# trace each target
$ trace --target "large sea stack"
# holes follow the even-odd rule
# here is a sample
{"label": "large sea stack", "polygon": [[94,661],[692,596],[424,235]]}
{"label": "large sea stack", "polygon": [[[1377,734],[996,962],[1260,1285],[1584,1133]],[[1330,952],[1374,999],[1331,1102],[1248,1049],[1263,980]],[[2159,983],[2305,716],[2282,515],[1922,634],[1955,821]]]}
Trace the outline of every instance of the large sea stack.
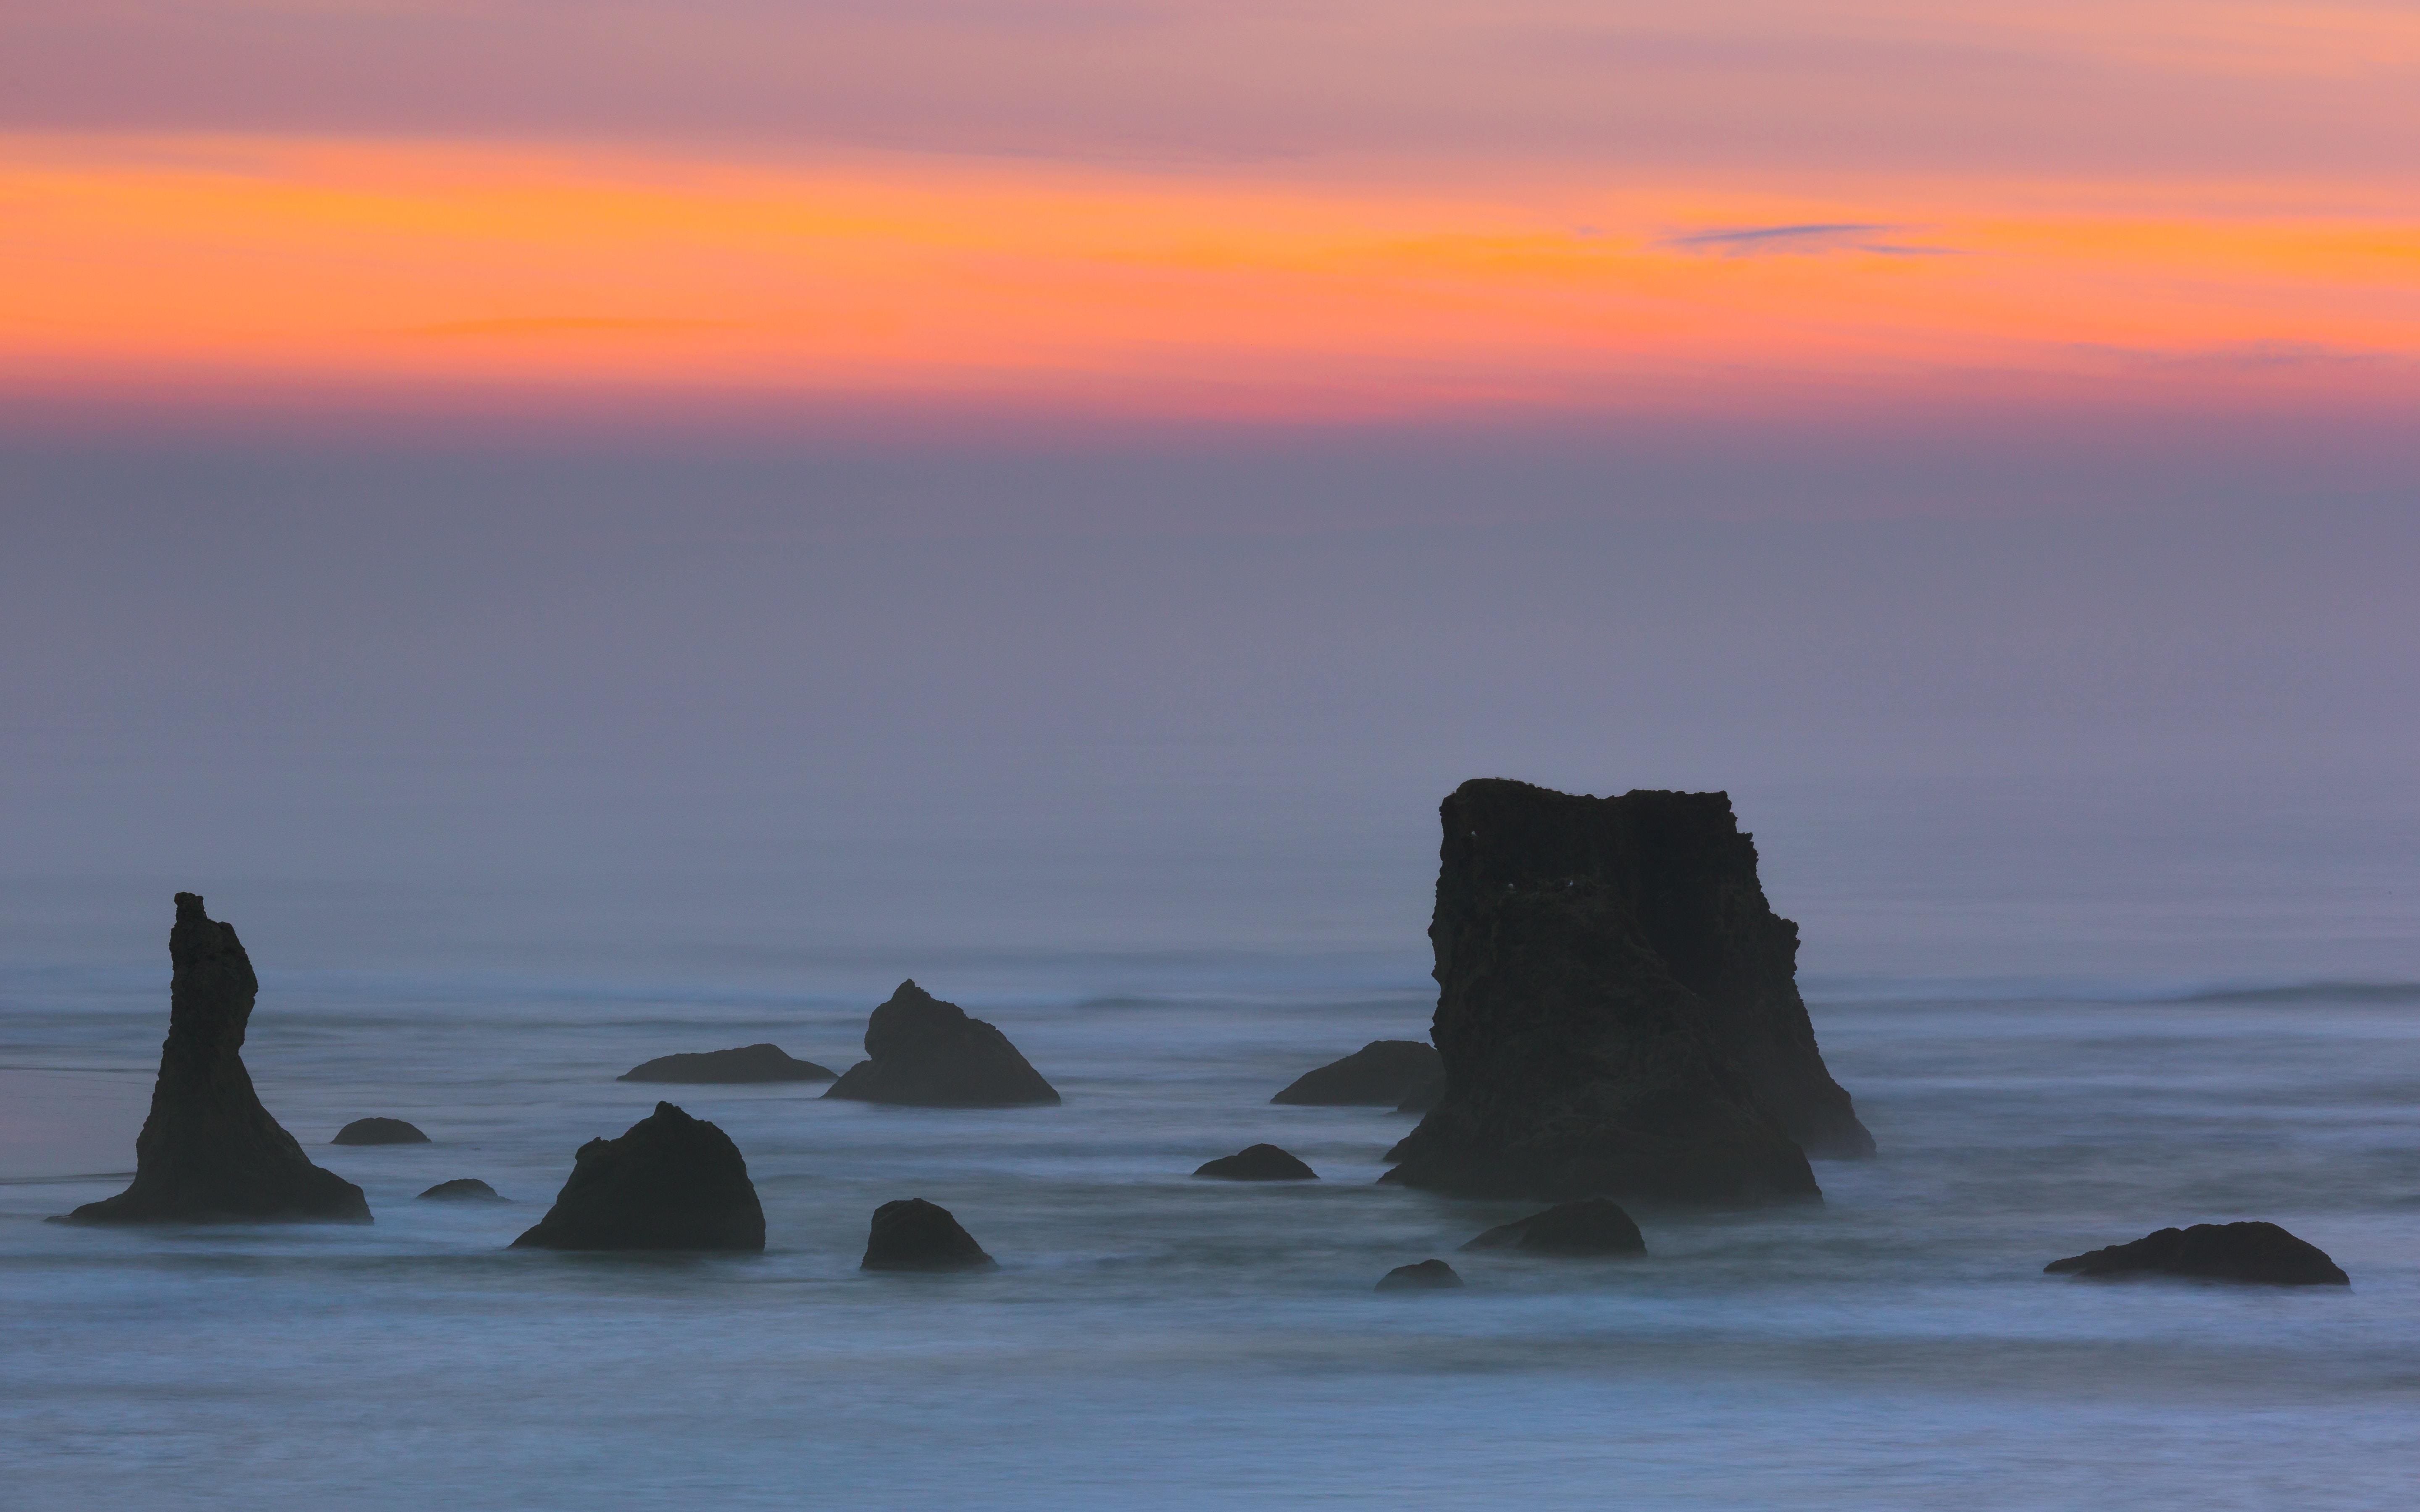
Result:
{"label": "large sea stack", "polygon": [[137,1172],[132,1186],[118,1196],[78,1208],[60,1221],[118,1224],[290,1221],[371,1222],[363,1190],[310,1162],[297,1140],[270,1115],[257,1097],[240,1054],[259,984],[233,927],[208,918],[201,896],[178,892],[169,946],[172,962],[171,1020],[148,1115],[136,1142]]}
{"label": "large sea stack", "polygon": [[1060,1103],[1061,1097],[995,1026],[968,1016],[959,1006],[934,998],[911,980],[902,982],[889,1000],[872,1011],[863,1041],[869,1059],[853,1065],[824,1095],[829,1098],[925,1107],[997,1107]]}
{"label": "large sea stack", "polygon": [[512,1246],[576,1250],[760,1251],[766,1246],[763,1210],[739,1150],[723,1130],[660,1101],[653,1113],[615,1139],[593,1138],[575,1153],[575,1167],[544,1219],[515,1240]]}
{"label": "large sea stack", "polygon": [[1870,1155],[1873,1142],[1824,1066],[1794,980],[1797,927],[1773,913],[1758,883],[1754,844],[1738,828],[1727,795],[1640,791],[1618,797],[1574,796],[1511,780],[1467,781],[1441,806],[1444,835],[1432,934],[1440,995],[1432,1031],[1447,1077],[1437,1104],[1393,1151],[1388,1181],[1474,1196],[1564,1200],[1595,1196],[1668,1201],[1764,1202],[1819,1196],[1807,1158]]}

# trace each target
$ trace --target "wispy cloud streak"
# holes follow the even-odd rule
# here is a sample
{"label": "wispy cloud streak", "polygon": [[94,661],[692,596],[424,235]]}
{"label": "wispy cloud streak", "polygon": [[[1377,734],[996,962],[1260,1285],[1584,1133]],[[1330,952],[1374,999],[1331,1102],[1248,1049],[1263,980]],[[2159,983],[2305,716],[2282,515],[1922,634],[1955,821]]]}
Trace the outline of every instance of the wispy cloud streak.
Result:
{"label": "wispy cloud streak", "polygon": [[1958,249],[1900,243],[1886,239],[1910,227],[1879,223],[1819,223],[1714,229],[1665,238],[1658,245],[1693,252],[1731,256],[1792,255],[1813,255],[1843,252],[1897,256],[1953,255]]}

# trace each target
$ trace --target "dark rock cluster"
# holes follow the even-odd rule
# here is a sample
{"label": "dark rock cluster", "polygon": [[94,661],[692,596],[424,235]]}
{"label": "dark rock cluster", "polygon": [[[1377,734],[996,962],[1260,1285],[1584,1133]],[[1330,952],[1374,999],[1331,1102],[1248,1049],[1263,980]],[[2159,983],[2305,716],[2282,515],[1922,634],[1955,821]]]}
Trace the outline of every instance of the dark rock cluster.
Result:
{"label": "dark rock cluster", "polygon": [[178,892],[169,945],[172,965],[170,1023],[149,1111],[136,1143],[137,1173],[130,1188],[116,1196],[77,1208],[61,1221],[105,1224],[306,1221],[371,1222],[362,1189],[312,1164],[296,1139],[271,1116],[259,1100],[240,1056],[259,983],[233,927],[208,918],[201,896]]}
{"label": "dark rock cluster", "polygon": [[829,1098],[927,1107],[997,1107],[1060,1103],[1061,1097],[994,1025],[970,1017],[958,1006],[934,998],[911,980],[903,982],[889,1000],[872,1011],[863,1041],[869,1059],[851,1067],[824,1095]]}
{"label": "dark rock cluster", "polygon": [[543,1220],[513,1241],[513,1246],[571,1250],[656,1250],[760,1251],[765,1247],[765,1222],[759,1200],[737,1147],[716,1124],[694,1119],[674,1104],[659,1102],[653,1114],[613,1139],[594,1138],[576,1151],[574,1169]]}
{"label": "dark rock cluster", "polygon": [[1432,1035],[1447,1074],[1438,1103],[1393,1152],[1388,1180],[1463,1195],[1561,1199],[1600,1195],[1672,1201],[1761,1202],[1819,1196],[1807,1155],[1869,1155],[1873,1143],[1824,1066],[1794,980],[1797,928],[1772,912],[1757,880],[1755,847],[1737,827],[1727,795],[1641,792],[1607,798],[1573,796],[1509,780],[1466,782],[1441,807],[1444,838],[1431,934],[1440,995]]}
{"label": "dark rock cluster", "polygon": [[2325,1252],[2270,1222],[2240,1222],[2162,1228],[2137,1241],[2052,1261],[2044,1273],[2104,1279],[2157,1274],[2206,1280],[2280,1286],[2349,1285],[2349,1277]]}
{"label": "dark rock cluster", "polygon": [[743,1047],[699,1053],[677,1053],[649,1059],[615,1079],[623,1082],[733,1085],[833,1080],[837,1073],[814,1062],[794,1058],[773,1044],[760,1043]]}

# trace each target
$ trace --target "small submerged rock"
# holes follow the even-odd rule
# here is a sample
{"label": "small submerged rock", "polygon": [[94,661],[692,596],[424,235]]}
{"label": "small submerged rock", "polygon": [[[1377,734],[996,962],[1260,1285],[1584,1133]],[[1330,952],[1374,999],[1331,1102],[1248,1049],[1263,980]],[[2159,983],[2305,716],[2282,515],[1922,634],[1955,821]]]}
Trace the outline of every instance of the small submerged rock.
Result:
{"label": "small submerged rock", "polygon": [[2273,1286],[2349,1285],[2349,1277],[2325,1252],[2270,1222],[2240,1222],[2222,1225],[2197,1225],[2182,1229],[2168,1227],[2129,1243],[2106,1247],[2049,1263],[2044,1273],[2099,1279],[2152,1274]]}
{"label": "small submerged rock", "polygon": [[412,1124],[401,1119],[380,1117],[371,1117],[353,1120],[339,1130],[330,1143],[337,1145],[357,1146],[430,1143],[428,1136]]}
{"label": "small submerged rock", "polygon": [[1397,1106],[1432,1082],[1443,1082],[1442,1062],[1435,1048],[1423,1041],[1377,1041],[1346,1057],[1305,1073],[1270,1099],[1274,1104]]}
{"label": "small submerged rock", "polygon": [[969,1017],[959,1006],[934,998],[911,980],[903,982],[889,1000],[872,1011],[863,1041],[869,1059],[854,1065],[823,1095],[827,1098],[926,1107],[995,1107],[1059,1104],[1061,1097],[994,1025]]}
{"label": "small submerged rock", "polygon": [[861,1266],[863,1270],[900,1271],[937,1271],[992,1269],[997,1263],[946,1209],[923,1198],[890,1201],[876,1209],[872,1218],[868,1242]]}
{"label": "small submerged rock", "polygon": [[1611,1199],[1594,1198],[1559,1204],[1525,1218],[1486,1230],[1462,1246],[1463,1250],[1514,1249],[1527,1253],[1560,1257],[1588,1257],[1645,1255],[1644,1238],[1628,1213]]}
{"label": "small submerged rock", "polygon": [[677,1053],[650,1059],[615,1078],[622,1082],[730,1085],[834,1080],[837,1073],[821,1065],[794,1057],[769,1042],[702,1053]]}
{"label": "small submerged rock", "polygon": [[1317,1173],[1297,1158],[1273,1144],[1260,1143],[1233,1155],[1207,1162],[1193,1172],[1194,1177],[1248,1181],[1318,1180]]}
{"label": "small submerged rock", "polygon": [[1453,1288],[1464,1286],[1463,1280],[1451,1267],[1441,1259],[1431,1258],[1420,1262],[1400,1266],[1390,1271],[1377,1282],[1374,1289],[1381,1291]]}
{"label": "small submerged rock", "polygon": [[417,1200],[501,1203],[510,1201],[496,1193],[489,1183],[476,1179],[458,1179],[439,1183],[418,1194]]}
{"label": "small submerged rock", "polygon": [[594,1138],[576,1152],[575,1167],[545,1218],[513,1242],[513,1246],[571,1250],[761,1250],[766,1246],[763,1211],[741,1154],[728,1135],[713,1123],[694,1119],[674,1104],[659,1102],[654,1113],[614,1139]]}

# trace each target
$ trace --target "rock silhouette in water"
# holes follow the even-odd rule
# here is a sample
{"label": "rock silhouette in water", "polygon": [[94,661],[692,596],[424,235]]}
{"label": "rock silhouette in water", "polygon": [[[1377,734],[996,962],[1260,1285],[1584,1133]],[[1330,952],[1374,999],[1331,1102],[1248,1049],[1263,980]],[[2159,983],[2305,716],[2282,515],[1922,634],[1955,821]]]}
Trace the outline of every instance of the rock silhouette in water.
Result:
{"label": "rock silhouette in water", "polygon": [[829,1098],[927,1107],[997,1107],[1060,1103],[1061,1097],[994,1025],[970,1017],[958,1006],[934,998],[911,980],[904,981],[889,1000],[873,1011],[863,1041],[869,1058],[851,1067],[824,1095]]}
{"label": "rock silhouette in water", "polygon": [[1506,1248],[1531,1254],[1571,1257],[1645,1255],[1646,1244],[1635,1222],[1619,1205],[1606,1198],[1592,1198],[1558,1205],[1530,1216],[1486,1230],[1462,1246],[1465,1251]]}
{"label": "rock silhouette in water", "polygon": [[1235,1154],[1207,1162],[1192,1173],[1197,1177],[1244,1181],[1318,1180],[1315,1171],[1297,1158],[1273,1144],[1262,1143],[1251,1146]]}
{"label": "rock silhouette in water", "polygon": [[995,1268],[996,1262],[954,1218],[949,1211],[922,1198],[891,1201],[875,1210],[861,1269],[937,1271]]}
{"label": "rock silhouette in water", "polygon": [[1435,1047],[1421,1041],[1380,1041],[1372,1042],[1351,1055],[1303,1074],[1270,1099],[1275,1103],[1304,1105],[1359,1105],[1396,1106],[1424,1085],[1442,1078],[1442,1065]]}
{"label": "rock silhouette in water", "polygon": [[332,1139],[331,1144],[351,1146],[431,1143],[427,1134],[406,1120],[380,1117],[358,1119],[344,1126]]}
{"label": "rock silhouette in water", "polygon": [[200,896],[178,892],[171,936],[171,1020],[148,1115],[136,1142],[137,1175],[127,1192],[74,1210],[61,1221],[90,1223],[300,1221],[371,1222],[362,1189],[312,1164],[296,1139],[266,1111],[240,1055],[257,992],[257,980],[233,927],[209,918]]}
{"label": "rock silhouette in water", "polygon": [[458,1179],[440,1183],[418,1194],[417,1200],[499,1203],[509,1202],[485,1181],[475,1179]]}
{"label": "rock silhouette in water", "polygon": [[1796,926],[1773,914],[1757,881],[1755,847],[1737,827],[1727,795],[1638,792],[1613,798],[1573,796],[1510,780],[1467,781],[1441,806],[1444,836],[1432,935],[1440,996],[1433,1031],[1447,1080],[1436,1105],[1389,1156],[1402,1163],[1383,1180],[1464,1194],[1559,1199],[1599,1195],[1678,1201],[1753,1202],[1819,1196],[1804,1150],[1838,1157],[1870,1154],[1871,1139],[1824,1067],[1794,980]]}
{"label": "rock silhouette in water", "polygon": [[1442,1099],[1447,1087],[1441,1069],[1437,1074],[1413,1088],[1395,1107],[1394,1112],[1409,1114],[1424,1114],[1434,1109]]}
{"label": "rock silhouette in water", "polygon": [[771,1043],[761,1043],[743,1047],[701,1053],[676,1053],[648,1060],[615,1079],[625,1082],[696,1084],[749,1084],[834,1080],[837,1073],[820,1065],[793,1057]]}
{"label": "rock silhouette in water", "polygon": [[1461,1276],[1442,1259],[1432,1258],[1419,1263],[1397,1267],[1379,1280],[1374,1289],[1381,1291],[1452,1288],[1464,1286]]}
{"label": "rock silhouette in water", "polygon": [[2349,1277],[2325,1252],[2275,1225],[2261,1221],[2161,1228],[2138,1241],[2053,1261],[2044,1268],[2045,1273],[2071,1274],[2086,1278],[2111,1278],[2154,1274],[2274,1286],[2349,1285]]}
{"label": "rock silhouette in water", "polygon": [[766,1227],[761,1206],[739,1149],[717,1125],[691,1118],[676,1105],[659,1102],[652,1115],[633,1125],[619,1139],[594,1138],[577,1151],[573,1171],[544,1219],[515,1240],[512,1246],[572,1250],[763,1250]]}

